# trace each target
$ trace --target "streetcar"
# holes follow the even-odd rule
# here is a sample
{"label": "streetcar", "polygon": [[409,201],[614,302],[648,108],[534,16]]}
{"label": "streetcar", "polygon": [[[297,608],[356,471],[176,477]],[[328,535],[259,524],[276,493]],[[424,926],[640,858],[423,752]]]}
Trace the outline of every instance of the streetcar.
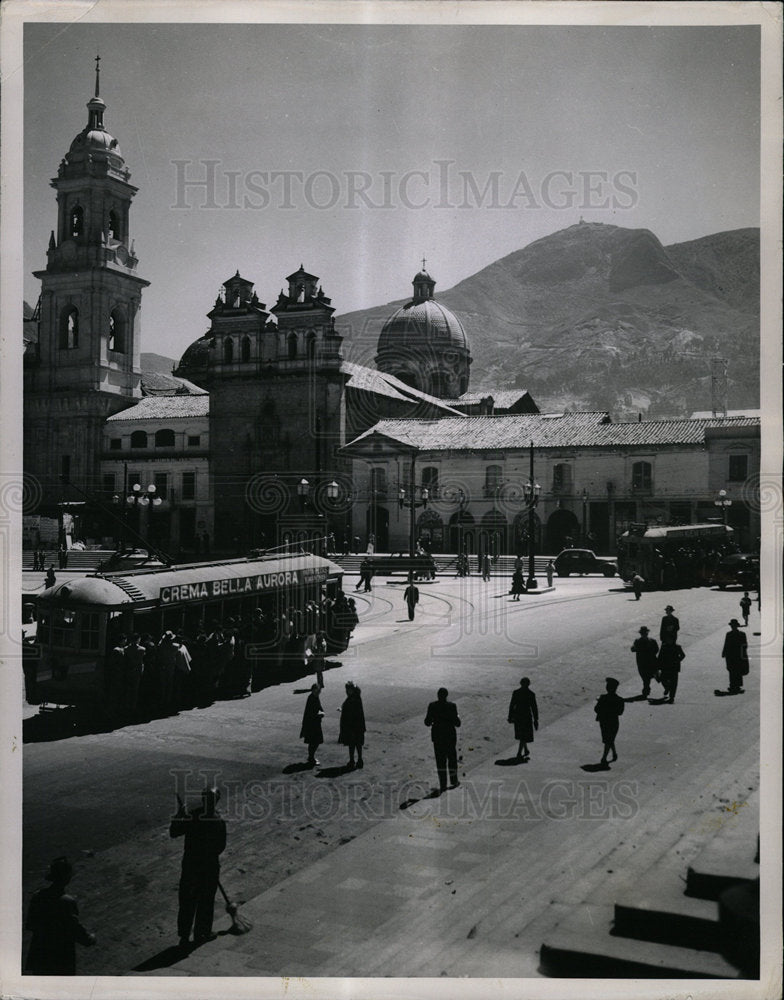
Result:
{"label": "streetcar", "polygon": [[[301,614],[308,606],[323,599],[342,600],[342,567],[325,558],[303,553],[228,560],[160,568],[98,573],[60,583],[41,592],[36,603],[38,653],[35,680],[36,700],[42,704],[81,705],[102,700],[104,687],[103,681],[106,659],[121,635],[136,634],[158,636],[167,631],[190,638],[223,622],[246,620],[259,608],[273,619],[284,610]],[[331,652],[346,648],[349,632],[343,631],[338,642],[331,636]]]}
{"label": "streetcar", "polygon": [[636,573],[640,575],[649,589],[666,589],[708,585],[719,560],[736,549],[733,528],[719,523],[703,523],[681,526],[662,526],[648,527],[643,524],[634,524],[618,539],[618,570],[622,579],[629,582]]}

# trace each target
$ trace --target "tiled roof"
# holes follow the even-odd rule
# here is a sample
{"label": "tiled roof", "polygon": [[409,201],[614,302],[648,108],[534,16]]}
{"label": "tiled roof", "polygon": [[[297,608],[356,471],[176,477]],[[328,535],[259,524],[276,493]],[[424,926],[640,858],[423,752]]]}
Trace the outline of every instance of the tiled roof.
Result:
{"label": "tiled roof", "polygon": [[610,423],[608,414],[601,412],[576,412],[577,413],[486,416],[474,416],[461,419],[447,418],[427,420],[408,418],[381,420],[352,443],[359,443],[373,435],[380,435],[407,446],[426,451],[482,450],[526,448],[532,440],[535,448],[648,446],[703,444],[706,429],[712,427],[758,427],[759,421],[752,418],[715,418],[700,420],[684,420]]}
{"label": "tiled roof", "polygon": [[141,384],[142,392],[145,396],[160,395],[189,394],[202,395],[205,391],[188,380],[183,378],[166,373],[155,371],[141,370]]}
{"label": "tiled roof", "polygon": [[[752,408],[751,409],[735,410],[728,410],[725,417],[742,417],[761,418],[761,410]],[[706,410],[704,411],[696,411],[690,414],[691,419],[704,418],[714,418],[713,411]]]}
{"label": "tiled roof", "polygon": [[107,422],[169,418],[184,418],[207,417],[209,413],[209,394],[203,393],[199,395],[180,395],[152,396],[144,397],[130,407],[107,418]]}
{"label": "tiled roof", "polygon": [[458,411],[454,409],[445,401],[410,386],[393,376],[383,372],[350,362],[344,360],[341,365],[341,370],[351,376],[347,384],[349,388],[359,389],[396,399],[406,401],[421,401],[436,407],[443,412],[457,416],[463,416]]}
{"label": "tiled roof", "polygon": [[451,406],[478,405],[484,398],[493,397],[495,409],[508,409],[527,395],[527,390],[509,389],[511,390],[491,390],[466,393],[455,399],[445,399],[444,402]]}

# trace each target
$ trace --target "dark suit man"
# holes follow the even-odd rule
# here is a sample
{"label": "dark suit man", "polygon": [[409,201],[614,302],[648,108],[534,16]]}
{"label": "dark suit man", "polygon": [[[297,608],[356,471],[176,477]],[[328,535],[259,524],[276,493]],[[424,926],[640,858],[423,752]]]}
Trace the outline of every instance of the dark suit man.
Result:
{"label": "dark suit man", "polygon": [[415,609],[419,599],[419,590],[414,584],[413,579],[413,575],[409,575],[409,582],[403,596],[407,606],[409,620],[413,620],[415,616]]}
{"label": "dark suit man", "polygon": [[739,630],[739,621],[734,618],[729,621],[731,631],[726,633],[722,653],[729,675],[729,688],[728,693],[733,695],[743,693],[743,678],[748,672],[748,654],[746,634]]}
{"label": "dark suit man", "polygon": [[431,735],[439,780],[440,792],[446,791],[447,785],[447,769],[450,777],[450,786],[454,788],[458,785],[457,769],[456,730],[461,724],[455,704],[448,701],[448,689],[441,687],[437,693],[437,700],[429,704],[424,724],[431,728]]}
{"label": "dark suit man", "polygon": [[643,684],[642,697],[648,697],[650,693],[650,684],[657,671],[657,655],[659,648],[658,643],[650,637],[648,627],[643,626],[639,629],[640,635],[633,643],[631,651],[635,653],[637,668]]}
{"label": "dark suit man", "polygon": [[226,824],[217,811],[216,807],[220,794],[218,789],[213,788],[202,791],[202,807],[188,812],[180,799],[179,809],[170,826],[170,837],[175,838],[181,836],[185,838],[179,890],[178,932],[182,949],[188,947],[192,926],[195,932],[194,939],[197,945],[216,938],[212,930],[215,896],[218,886],[220,866],[219,858],[226,846]]}
{"label": "dark suit man", "polygon": [[667,637],[671,637],[676,643],[680,626],[679,620],[674,614],[674,609],[671,605],[667,605],[665,609],[665,615],[662,617],[660,625],[660,641],[663,643]]}
{"label": "dark suit man", "polygon": [[685,656],[684,652],[680,645],[676,643],[672,637],[668,636],[664,639],[658,655],[658,660],[661,682],[664,689],[663,693],[670,705],[674,703],[677,689],[681,662]]}

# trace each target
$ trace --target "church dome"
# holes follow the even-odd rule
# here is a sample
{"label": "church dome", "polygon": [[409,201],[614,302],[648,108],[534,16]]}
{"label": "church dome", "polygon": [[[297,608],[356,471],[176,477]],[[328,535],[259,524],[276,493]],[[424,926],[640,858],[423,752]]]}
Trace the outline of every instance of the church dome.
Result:
{"label": "church dome", "polygon": [[190,344],[183,354],[175,370],[177,375],[189,379],[198,380],[198,376],[206,373],[210,367],[211,355],[215,340],[213,333],[209,332]]}
{"label": "church dome", "polygon": [[384,324],[381,331],[378,344],[378,352],[404,346],[409,347],[429,343],[442,347],[450,345],[464,350],[468,349],[468,341],[466,333],[460,321],[451,310],[431,299],[418,302],[410,302],[393,313]]}
{"label": "church dome", "polygon": [[471,360],[468,339],[462,323],[452,311],[432,298],[436,282],[423,267],[412,280],[414,293],[412,300],[394,312],[382,326],[377,346],[376,365],[378,369],[394,376],[414,387],[443,398],[455,398],[467,391]]}

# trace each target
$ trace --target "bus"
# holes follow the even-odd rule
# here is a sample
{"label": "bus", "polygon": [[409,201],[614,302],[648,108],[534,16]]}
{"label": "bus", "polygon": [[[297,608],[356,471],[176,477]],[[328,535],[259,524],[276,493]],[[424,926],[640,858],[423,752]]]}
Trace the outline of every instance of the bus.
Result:
{"label": "bus", "polygon": [[[122,635],[149,635],[157,638],[168,630],[189,640],[226,622],[247,623],[259,608],[269,622],[280,622],[281,618],[297,617],[300,622],[318,605],[339,609],[347,602],[342,591],[343,568],[325,558],[303,553],[200,563],[179,566],[97,573],[55,584],[39,595],[36,604],[38,654],[34,687],[38,704],[78,705],[100,702],[104,692],[104,671],[109,653]],[[330,627],[326,634],[330,654],[346,649],[351,627]],[[280,629],[269,638],[269,650],[259,649],[255,655],[261,660],[281,662],[279,654],[286,639]],[[323,620],[310,627],[322,630]]]}
{"label": "bus", "polygon": [[649,589],[668,589],[708,585],[721,558],[737,549],[732,528],[721,523],[703,523],[681,526],[662,526],[648,527],[643,524],[634,524],[618,539],[618,568],[620,577],[628,582],[636,573],[641,576]]}

